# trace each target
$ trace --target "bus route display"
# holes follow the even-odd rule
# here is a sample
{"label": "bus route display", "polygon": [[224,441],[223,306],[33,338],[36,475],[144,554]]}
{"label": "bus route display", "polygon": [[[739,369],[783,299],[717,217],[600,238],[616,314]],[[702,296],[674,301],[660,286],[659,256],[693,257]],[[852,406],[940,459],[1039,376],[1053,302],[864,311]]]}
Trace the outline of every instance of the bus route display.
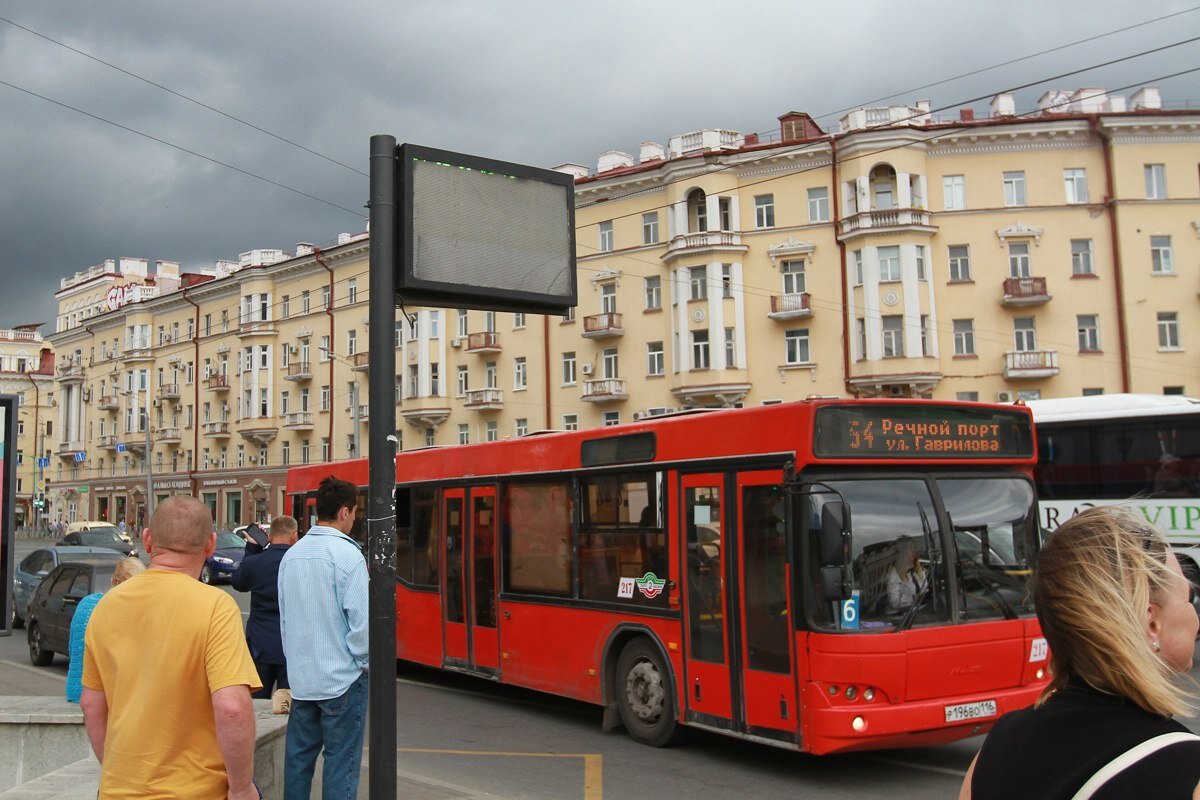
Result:
{"label": "bus route display", "polygon": [[1020,411],[958,406],[875,404],[856,406],[824,406],[816,409],[814,428],[814,455],[823,458],[912,459],[948,458],[993,459],[1031,458],[1035,452],[1030,414]]}

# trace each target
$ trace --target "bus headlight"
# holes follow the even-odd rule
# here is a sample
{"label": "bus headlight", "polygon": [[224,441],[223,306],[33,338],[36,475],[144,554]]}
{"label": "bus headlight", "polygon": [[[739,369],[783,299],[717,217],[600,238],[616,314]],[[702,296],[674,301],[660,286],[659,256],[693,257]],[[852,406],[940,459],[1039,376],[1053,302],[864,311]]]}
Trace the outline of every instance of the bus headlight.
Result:
{"label": "bus headlight", "polygon": [[852,721],[852,729],[856,732],[863,732],[867,727],[866,719],[860,716],[855,716]]}
{"label": "bus headlight", "polygon": [[873,688],[866,688],[863,693],[863,697],[864,701],[868,702],[872,702],[875,698],[875,693]]}

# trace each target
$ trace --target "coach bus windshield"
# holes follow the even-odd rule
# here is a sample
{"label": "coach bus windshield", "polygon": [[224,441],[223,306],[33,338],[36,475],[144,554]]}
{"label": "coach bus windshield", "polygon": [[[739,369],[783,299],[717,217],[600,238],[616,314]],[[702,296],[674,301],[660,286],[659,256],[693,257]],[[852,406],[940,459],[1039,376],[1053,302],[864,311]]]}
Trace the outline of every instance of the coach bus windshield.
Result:
{"label": "coach bus windshield", "polygon": [[[810,531],[823,503],[839,495],[851,508],[852,542],[849,573],[858,608],[852,618],[860,631],[891,630],[961,621],[1011,618],[1032,613],[1031,568],[1037,538],[1032,484],[1019,478],[904,478],[820,481],[833,492],[808,495]],[[838,603],[819,599],[814,617],[819,626],[845,627]],[[946,536],[940,521],[948,516],[954,537]]]}

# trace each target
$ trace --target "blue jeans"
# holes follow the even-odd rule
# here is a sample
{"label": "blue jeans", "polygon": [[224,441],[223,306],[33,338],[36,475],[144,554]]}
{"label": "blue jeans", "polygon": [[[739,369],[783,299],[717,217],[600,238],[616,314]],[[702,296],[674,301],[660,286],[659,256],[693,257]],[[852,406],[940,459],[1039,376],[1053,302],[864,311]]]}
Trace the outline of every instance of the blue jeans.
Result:
{"label": "blue jeans", "polygon": [[368,676],[364,672],[341,696],[332,699],[313,701],[293,699],[286,734],[285,783],[285,800],[309,800],[317,756],[324,749],[322,800],[341,798],[353,800],[357,795],[362,754],[368,695]]}

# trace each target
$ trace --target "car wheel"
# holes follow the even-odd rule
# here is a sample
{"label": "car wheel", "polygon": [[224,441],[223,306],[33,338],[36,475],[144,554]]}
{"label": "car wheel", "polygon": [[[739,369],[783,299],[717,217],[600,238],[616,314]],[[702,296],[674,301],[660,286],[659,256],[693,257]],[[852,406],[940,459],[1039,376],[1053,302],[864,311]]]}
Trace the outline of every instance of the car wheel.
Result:
{"label": "car wheel", "polygon": [[202,567],[200,575],[200,581],[205,584],[211,585],[214,581],[214,579],[210,568],[207,564]]}
{"label": "car wheel", "polygon": [[30,657],[32,664],[36,666],[47,666],[51,664],[55,652],[45,649],[43,636],[39,626],[35,622],[29,626],[28,638]]}
{"label": "car wheel", "polygon": [[655,747],[667,746],[678,740],[682,730],[674,716],[675,705],[670,677],[656,648],[646,638],[638,638],[630,642],[621,653],[616,674],[615,694],[621,719],[629,734],[635,741]]}

